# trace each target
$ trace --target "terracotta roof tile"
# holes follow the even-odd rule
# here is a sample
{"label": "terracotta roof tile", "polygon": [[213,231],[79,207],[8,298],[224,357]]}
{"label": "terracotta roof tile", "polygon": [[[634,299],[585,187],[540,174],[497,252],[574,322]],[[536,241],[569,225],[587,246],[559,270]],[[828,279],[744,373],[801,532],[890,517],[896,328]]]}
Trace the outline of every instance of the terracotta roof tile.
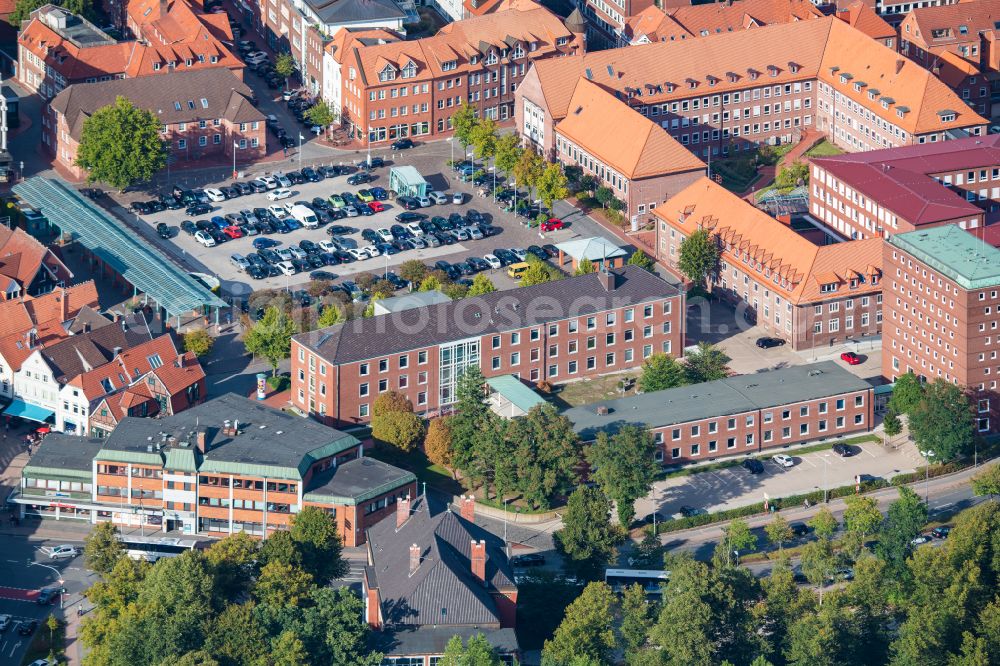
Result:
{"label": "terracotta roof tile", "polygon": [[[908,40],[929,47],[943,47],[960,42],[967,42],[974,39],[982,31],[988,31],[996,29],[996,22],[1000,20],[1000,6],[993,0],[979,0],[931,7],[922,7],[913,9],[908,17],[909,21],[915,23],[917,30],[906,34]],[[947,31],[935,36],[937,30]]]}
{"label": "terracotta roof tile", "polygon": [[876,11],[862,0],[856,0],[845,8],[837,12],[837,17],[872,38],[882,40],[890,38],[896,39],[896,29],[885,21]]}

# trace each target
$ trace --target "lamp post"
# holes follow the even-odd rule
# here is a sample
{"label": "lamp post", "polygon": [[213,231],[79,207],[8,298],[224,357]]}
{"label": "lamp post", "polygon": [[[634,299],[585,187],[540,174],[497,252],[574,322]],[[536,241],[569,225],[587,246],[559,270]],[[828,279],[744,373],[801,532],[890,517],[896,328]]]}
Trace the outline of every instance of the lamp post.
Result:
{"label": "lamp post", "polygon": [[58,582],[60,586],[60,609],[64,609],[64,601],[65,589],[63,586],[65,581],[60,575],[60,571],[52,566],[37,562],[35,562],[29,559],[27,563],[28,566],[40,566],[49,569],[55,573]]}
{"label": "lamp post", "polygon": [[367,163],[370,168],[371,165],[371,150],[372,130],[371,126],[368,126],[368,131],[366,145],[367,143]]}
{"label": "lamp post", "polygon": [[[233,144],[233,177],[235,180],[237,171],[236,170],[236,157],[239,146],[238,142],[234,141]],[[168,160],[168,168],[169,166],[169,158]],[[168,180],[169,178],[169,171],[168,173]]]}
{"label": "lamp post", "polygon": [[829,455],[825,453],[822,457],[824,462],[823,475],[823,483],[824,499],[824,503],[828,503],[828,491],[827,472],[829,464]]}
{"label": "lamp post", "polygon": [[928,508],[928,514],[930,509],[929,500],[929,468],[931,463],[931,459],[936,456],[933,451],[928,450],[926,451],[920,451],[920,454],[926,459],[927,463],[925,467],[925,503]]}
{"label": "lamp post", "polygon": [[301,170],[302,158],[302,142],[304,138],[301,132],[299,132],[298,137],[299,144],[298,145],[298,156],[299,166]]}
{"label": "lamp post", "polygon": [[507,522],[507,504],[510,500],[506,498],[503,500],[504,512],[504,546],[505,552],[509,557],[508,548]]}

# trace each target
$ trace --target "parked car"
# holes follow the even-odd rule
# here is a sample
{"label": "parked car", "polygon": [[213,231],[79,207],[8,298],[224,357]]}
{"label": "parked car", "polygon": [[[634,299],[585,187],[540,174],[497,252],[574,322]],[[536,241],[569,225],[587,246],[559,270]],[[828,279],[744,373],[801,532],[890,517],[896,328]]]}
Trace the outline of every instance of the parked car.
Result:
{"label": "parked car", "polygon": [[922,545],[931,541],[933,537],[929,534],[920,534],[912,539],[910,543],[914,546]]}
{"label": "parked car", "polygon": [[513,557],[511,563],[515,567],[528,567],[544,565],[546,561],[544,556],[540,553],[530,553]]}
{"label": "parked car", "polygon": [[431,191],[427,193],[427,197],[434,203],[439,205],[443,205],[449,203],[449,196],[445,193],[438,191]]}
{"label": "parked car", "polygon": [[848,351],[841,353],[840,358],[845,362],[850,365],[857,365],[862,363],[862,358],[852,351]]}
{"label": "parked car", "polygon": [[496,270],[502,268],[503,264],[494,254],[488,254],[483,257],[483,261],[487,264],[490,269]]}
{"label": "parked car", "polygon": [[360,173],[353,174],[347,178],[347,184],[354,186],[363,184],[373,181],[374,177],[368,174],[363,172],[358,172]]}
{"label": "parked car", "polygon": [[464,194],[461,192],[454,192],[452,195],[452,203],[456,205],[460,205],[464,203]]}
{"label": "parked car", "polygon": [[183,220],[180,225],[180,229],[187,234],[192,236],[196,233],[197,229],[196,225],[192,221],[188,220]]}
{"label": "parked car", "polygon": [[195,233],[195,240],[199,243],[206,247],[213,247],[217,244],[214,238],[207,230],[200,230]]}
{"label": "parked car", "polygon": [[764,472],[764,466],[759,460],[752,458],[743,461],[743,467],[748,470],[752,474],[759,474]]}
{"label": "parked car", "polygon": [[385,211],[385,206],[380,202],[382,201],[374,201],[368,202],[367,207],[372,213],[377,213]]}
{"label": "parked car", "polygon": [[401,223],[408,223],[414,221],[418,221],[424,219],[426,219],[426,215],[419,213],[407,212],[403,212],[395,215],[395,221]]}
{"label": "parked car", "polygon": [[846,444],[838,443],[834,444],[832,448],[833,452],[842,457],[851,457],[857,454],[858,451],[851,446]]}
{"label": "parked car", "polygon": [[563,229],[565,225],[560,219],[556,218],[551,218],[540,225],[543,232],[548,232]]}
{"label": "parked car", "polygon": [[37,620],[32,619],[30,620],[21,620],[18,626],[17,633],[21,636],[31,636],[37,628],[39,624]]}
{"label": "parked car", "polygon": [[794,466],[794,460],[792,457],[785,454],[775,454],[772,459],[775,463],[782,467],[788,468]]}
{"label": "parked car", "polygon": [[10,615],[6,614],[0,614],[0,633],[5,632],[10,626],[12,619]]}
{"label": "parked car", "polygon": [[402,150],[411,148],[415,145],[412,140],[408,138],[402,138],[395,141],[390,145],[393,150]]}
{"label": "parked car", "polygon": [[71,545],[60,545],[52,548],[49,554],[49,559],[69,559],[79,556],[81,550]]}
{"label": "parked car", "polygon": [[212,206],[206,203],[196,203],[189,206],[185,209],[185,214],[189,216],[195,216],[204,215],[212,211]]}
{"label": "parked car", "polygon": [[939,539],[947,539],[953,527],[949,526],[940,526],[932,529],[931,534],[934,538]]}
{"label": "parked car", "polygon": [[156,225],[156,231],[159,236],[164,239],[169,239],[172,234],[171,228],[165,223],[161,222]]}
{"label": "parked car", "polygon": [[292,192],[289,188],[282,187],[271,191],[265,197],[270,201],[275,201],[284,199],[292,197]]}
{"label": "parked car", "polygon": [[204,191],[209,200],[213,202],[221,202],[226,200],[225,194],[220,190],[216,188],[206,188]]}
{"label": "parked car", "polygon": [[767,349],[784,345],[785,341],[784,339],[772,337],[761,337],[756,340],[756,347],[763,349]]}

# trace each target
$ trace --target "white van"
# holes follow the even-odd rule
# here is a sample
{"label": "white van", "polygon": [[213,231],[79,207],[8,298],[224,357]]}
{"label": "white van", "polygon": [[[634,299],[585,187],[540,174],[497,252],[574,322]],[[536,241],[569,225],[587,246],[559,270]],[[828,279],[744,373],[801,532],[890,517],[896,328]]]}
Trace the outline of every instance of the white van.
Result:
{"label": "white van", "polygon": [[291,207],[290,216],[298,221],[307,229],[315,229],[319,227],[319,221],[313,210],[304,205],[298,204]]}

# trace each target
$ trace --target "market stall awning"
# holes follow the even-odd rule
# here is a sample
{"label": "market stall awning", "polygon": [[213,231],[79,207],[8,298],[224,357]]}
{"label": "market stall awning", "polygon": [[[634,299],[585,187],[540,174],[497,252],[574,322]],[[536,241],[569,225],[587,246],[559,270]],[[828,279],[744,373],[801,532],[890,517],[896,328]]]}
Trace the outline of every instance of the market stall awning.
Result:
{"label": "market stall awning", "polygon": [[51,420],[54,416],[54,411],[50,410],[27,403],[19,399],[14,399],[3,413],[8,416],[17,417],[39,422],[43,423]]}

